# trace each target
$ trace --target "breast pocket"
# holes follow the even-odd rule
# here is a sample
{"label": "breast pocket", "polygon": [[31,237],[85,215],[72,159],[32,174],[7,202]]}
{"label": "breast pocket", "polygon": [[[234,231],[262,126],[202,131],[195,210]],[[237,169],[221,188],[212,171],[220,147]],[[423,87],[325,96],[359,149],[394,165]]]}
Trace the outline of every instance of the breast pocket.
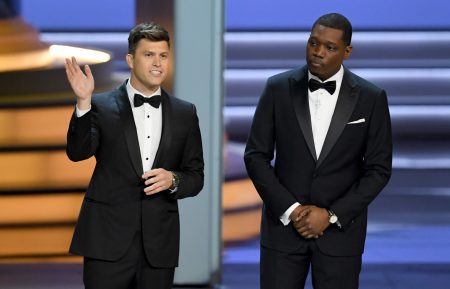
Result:
{"label": "breast pocket", "polygon": [[367,123],[365,122],[359,122],[355,123],[350,123],[346,124],[346,125],[343,132],[341,136],[341,139],[346,142],[354,144],[363,143],[366,136],[367,127]]}

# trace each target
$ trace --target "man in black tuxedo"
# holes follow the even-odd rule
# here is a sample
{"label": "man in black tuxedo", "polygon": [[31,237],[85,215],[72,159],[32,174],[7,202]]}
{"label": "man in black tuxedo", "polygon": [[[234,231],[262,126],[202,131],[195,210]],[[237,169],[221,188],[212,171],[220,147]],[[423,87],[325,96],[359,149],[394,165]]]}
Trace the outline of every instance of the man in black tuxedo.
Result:
{"label": "man in black tuxedo", "polygon": [[361,259],[365,242],[368,206],[388,182],[391,174],[392,150],[392,140],[389,110],[385,91],[349,71],[341,63],[350,56],[352,49],[351,42],[352,28],[350,22],[342,15],[334,13],[321,16],[314,24],[307,43],[306,66],[288,71],[269,78],[256,110],[244,157],[248,173],[263,201],[261,232],[261,289],[296,289],[303,288],[311,265],[313,286],[317,289],[351,289],[358,288]]}
{"label": "man in black tuxedo", "polygon": [[126,59],[131,71],[131,77],[117,89],[104,93],[93,95],[94,81],[89,65],[82,71],[74,58],[66,60],[66,73],[77,99],[76,110],[71,119],[68,134],[67,154],[72,161],[80,161],[95,156],[96,166],[83,202],[70,249],[71,253],[84,256],[84,283],[86,288],[118,288],[150,288],[165,289],[172,288],[174,269],[178,263],[180,230],[177,200],[197,195],[203,186],[204,168],[201,137],[195,105],[170,96],[160,86],[167,76],[169,65],[170,42],[168,32],[158,24],[138,24],[131,30],[128,40],[129,44]]}

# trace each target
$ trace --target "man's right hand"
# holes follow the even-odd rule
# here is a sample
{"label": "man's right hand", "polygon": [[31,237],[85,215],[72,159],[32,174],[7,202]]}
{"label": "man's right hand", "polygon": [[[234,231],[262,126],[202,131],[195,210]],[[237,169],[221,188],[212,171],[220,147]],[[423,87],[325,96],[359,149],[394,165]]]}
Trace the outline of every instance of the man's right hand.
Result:
{"label": "man's right hand", "polygon": [[90,109],[92,95],[94,88],[94,79],[91,71],[88,65],[84,66],[85,73],[81,70],[77,62],[75,56],[70,59],[66,58],[65,66],[67,78],[74,92],[77,97],[77,107],[82,110]]}
{"label": "man's right hand", "polygon": [[299,205],[294,209],[290,215],[290,220],[293,222],[297,222],[307,215],[310,211],[310,210],[309,206],[305,206]]}

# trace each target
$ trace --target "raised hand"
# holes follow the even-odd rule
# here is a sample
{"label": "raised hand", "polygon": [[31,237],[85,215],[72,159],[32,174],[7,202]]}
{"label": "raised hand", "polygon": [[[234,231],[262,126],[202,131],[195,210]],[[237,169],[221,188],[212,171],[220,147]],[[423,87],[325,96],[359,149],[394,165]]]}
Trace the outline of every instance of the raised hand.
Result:
{"label": "raised hand", "polygon": [[90,107],[91,99],[94,88],[94,79],[91,71],[88,65],[84,65],[84,73],[80,68],[75,57],[73,57],[70,59],[66,58],[65,67],[68,80],[74,92],[77,97],[77,105],[79,109],[87,109]]}

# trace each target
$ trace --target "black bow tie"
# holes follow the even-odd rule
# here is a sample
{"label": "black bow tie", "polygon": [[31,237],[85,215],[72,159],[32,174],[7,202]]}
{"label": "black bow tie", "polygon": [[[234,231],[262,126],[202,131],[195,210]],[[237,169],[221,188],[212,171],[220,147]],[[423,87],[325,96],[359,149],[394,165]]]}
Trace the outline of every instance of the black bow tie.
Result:
{"label": "black bow tie", "polygon": [[331,94],[333,94],[335,92],[336,88],[336,81],[330,81],[322,83],[312,78],[309,81],[308,86],[311,92],[313,92],[318,89],[321,88],[326,90]]}
{"label": "black bow tie", "polygon": [[139,107],[143,105],[145,101],[147,103],[148,103],[155,108],[159,108],[161,101],[161,95],[155,95],[151,97],[143,97],[143,96],[139,94],[135,94],[134,97],[134,107]]}

